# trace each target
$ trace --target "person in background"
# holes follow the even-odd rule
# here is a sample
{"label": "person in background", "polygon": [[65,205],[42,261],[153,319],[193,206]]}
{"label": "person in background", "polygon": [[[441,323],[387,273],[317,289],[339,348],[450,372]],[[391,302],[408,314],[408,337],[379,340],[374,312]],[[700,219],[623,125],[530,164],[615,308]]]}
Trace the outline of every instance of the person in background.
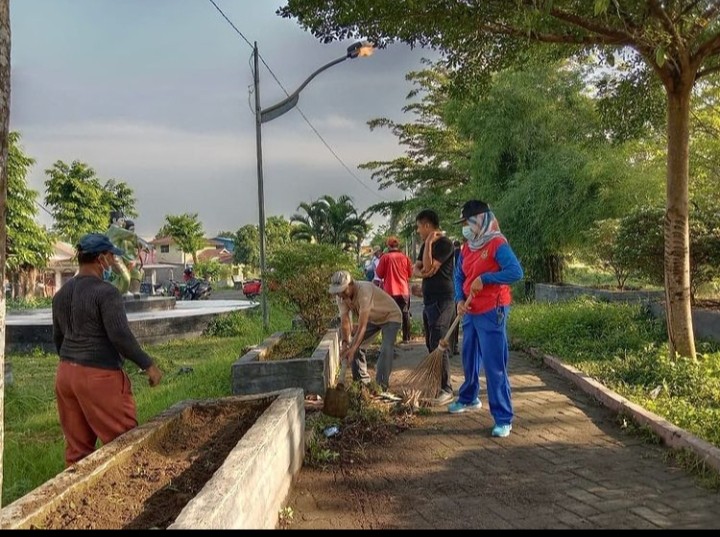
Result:
{"label": "person in background", "polygon": [[55,390],[60,422],[66,442],[65,465],[70,466],[94,452],[98,438],[104,445],[137,425],[136,407],[129,378],[123,369],[124,358],[130,360],[147,373],[150,386],[156,386],[163,376],[149,355],[143,351],[129,327],[123,297],[117,287],[103,280],[103,272],[111,267],[114,262],[113,256],[122,256],[124,252],[113,245],[105,234],[91,233],[82,237],[76,247],[79,266],[79,272],[57,291],[52,302],[53,340],[60,359],[55,380]]}
{"label": "person in background", "polygon": [[[458,329],[453,332],[451,339],[451,352],[453,356],[458,355],[459,353],[459,336],[461,328],[459,326]],[[462,243],[456,239],[453,243],[454,249],[454,267],[458,267],[458,259],[460,254]],[[453,322],[455,319],[453,317]]]}
{"label": "person in background", "polygon": [[[508,367],[509,353],[507,335],[507,322],[511,301],[510,285],[523,278],[523,270],[507,240],[500,230],[497,220],[486,203],[479,200],[470,200],[463,206],[459,222],[463,224],[462,232],[467,241],[462,247],[455,273],[455,300],[457,304],[457,314],[462,316],[463,333],[462,358],[465,380],[459,391],[457,400],[447,407],[450,413],[459,413],[482,407],[479,398],[479,382],[480,366],[484,367],[490,412],[495,423],[490,435],[497,437],[508,437],[512,429],[513,412]],[[467,308],[465,302],[468,295],[473,297]]]}
{"label": "person in background", "polygon": [[377,286],[382,288],[383,282],[381,277],[377,273],[377,268],[383,255],[383,251],[381,247],[377,247],[374,251],[372,260],[373,274],[372,283]]}
{"label": "person in background", "polygon": [[[438,347],[440,340],[444,338],[455,316],[453,271],[454,263],[452,242],[439,230],[439,217],[435,211],[427,209],[420,212],[416,217],[416,230],[423,242],[415,266],[415,275],[422,277],[423,321],[427,350],[431,353]],[[454,398],[450,375],[450,359],[448,349],[443,354],[440,394],[434,402],[435,406],[449,403]]]}
{"label": "person in background", "polygon": [[402,312],[402,342],[407,344],[410,340],[410,296],[409,281],[413,274],[413,266],[409,257],[399,250],[399,240],[392,235],[386,242],[389,250],[381,258],[375,273],[383,280],[383,290],[393,298]]}
{"label": "person in background", "polygon": [[[341,323],[341,341],[340,360],[347,360],[351,362],[353,380],[369,383],[370,379],[367,369],[366,357],[360,350],[362,343],[369,343],[379,331],[383,335],[378,361],[376,365],[376,381],[384,391],[388,391],[394,356],[397,334],[401,326],[402,316],[399,307],[389,295],[371,282],[361,281],[354,281],[350,273],[346,271],[338,271],[332,275],[328,291],[332,295],[336,297]],[[357,319],[355,329],[353,330],[351,314]]]}

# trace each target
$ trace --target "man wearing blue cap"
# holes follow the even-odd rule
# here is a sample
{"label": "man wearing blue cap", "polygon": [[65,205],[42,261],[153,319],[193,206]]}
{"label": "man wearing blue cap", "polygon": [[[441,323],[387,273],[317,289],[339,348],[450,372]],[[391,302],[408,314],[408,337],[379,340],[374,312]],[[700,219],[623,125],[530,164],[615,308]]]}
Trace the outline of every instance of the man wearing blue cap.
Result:
{"label": "man wearing blue cap", "polygon": [[59,416],[66,442],[65,457],[66,467],[74,464],[94,451],[98,437],[104,445],[137,425],[136,407],[129,378],[122,368],[124,359],[129,359],[147,373],[150,386],[156,386],[162,378],[162,373],[140,346],[129,327],[123,298],[117,288],[103,280],[103,273],[114,265],[114,256],[123,254],[105,234],[91,233],[82,237],[76,247],[79,266],[79,272],[55,294],[52,305],[53,327],[53,338],[60,360],[57,371],[55,387]]}

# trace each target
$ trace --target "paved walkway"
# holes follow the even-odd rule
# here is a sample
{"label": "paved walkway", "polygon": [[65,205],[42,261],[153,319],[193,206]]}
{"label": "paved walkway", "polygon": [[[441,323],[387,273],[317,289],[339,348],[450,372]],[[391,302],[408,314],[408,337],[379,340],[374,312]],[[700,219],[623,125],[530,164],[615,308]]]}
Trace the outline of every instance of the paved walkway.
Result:
{"label": "paved walkway", "polygon": [[[666,450],[622,429],[614,415],[560,377],[522,353],[512,353],[511,378],[516,416],[510,438],[492,439],[489,434],[492,422],[482,393],[483,410],[450,416],[443,408],[418,422],[418,426],[398,435],[389,447],[373,446],[367,449],[368,464],[325,470],[303,468],[286,504],[295,512],[290,529],[333,528],[720,528],[720,494],[700,487],[692,476],[665,460]],[[428,354],[420,343],[402,349],[396,363],[393,382]],[[458,357],[453,358],[453,381],[456,389],[463,380]]]}

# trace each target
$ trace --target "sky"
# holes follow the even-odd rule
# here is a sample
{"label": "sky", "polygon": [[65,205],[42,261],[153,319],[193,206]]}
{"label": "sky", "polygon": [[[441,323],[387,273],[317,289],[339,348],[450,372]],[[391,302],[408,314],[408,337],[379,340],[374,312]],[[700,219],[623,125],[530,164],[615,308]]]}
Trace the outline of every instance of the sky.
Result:
{"label": "sky", "polygon": [[[29,185],[40,192],[43,204],[45,172],[56,161],[81,160],[94,168],[99,178],[125,181],[135,192],[138,212],[135,228],[142,237],[154,236],[167,214],[198,213],[208,237],[258,221],[258,188],[254,113],[250,107],[252,79],[250,64],[252,49],[222,17],[209,0],[14,0],[11,4],[12,56],[11,130],[19,131],[24,152],[37,160],[28,177]],[[344,61],[319,75],[302,91],[298,107],[356,177],[345,169],[296,110],[262,125],[265,215],[292,216],[300,202],[311,201],[323,195],[349,195],[360,210],[380,201],[402,199],[404,194],[397,189],[378,190],[368,171],[356,169],[358,164],[373,160],[389,160],[403,153],[395,137],[385,130],[370,131],[365,122],[378,116],[409,122],[401,110],[410,87],[405,73],[422,67],[421,58],[435,56],[431,51],[394,44],[367,57]],[[293,21],[274,14],[285,0],[214,0],[250,42],[257,41],[261,55],[286,89],[292,93],[315,69],[343,55],[353,40],[323,44]],[[265,66],[260,67],[260,104],[265,109],[286,97]],[[49,226],[53,220],[41,209],[37,219]]]}

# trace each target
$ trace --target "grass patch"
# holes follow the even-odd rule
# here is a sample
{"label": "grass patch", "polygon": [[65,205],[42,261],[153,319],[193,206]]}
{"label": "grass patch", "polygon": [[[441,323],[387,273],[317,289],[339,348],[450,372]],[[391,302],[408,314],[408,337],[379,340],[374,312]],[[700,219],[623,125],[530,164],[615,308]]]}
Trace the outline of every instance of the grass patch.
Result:
{"label": "grass patch", "polygon": [[279,342],[270,349],[263,360],[283,360],[299,358],[309,358],[315,350],[320,340],[316,335],[304,330],[297,330],[284,333]]}
{"label": "grass patch", "polygon": [[510,316],[509,335],[520,340],[525,345],[539,348],[576,367],[625,397],[716,446],[720,446],[720,345],[704,342],[698,342],[698,360],[694,362],[685,359],[669,360],[664,323],[653,318],[637,305],[603,303],[585,298],[569,302],[554,304],[526,304],[515,306]]}
{"label": "grass patch", "polygon": [[6,309],[9,311],[18,311],[34,309],[51,308],[52,304],[52,297],[27,297],[25,298],[6,299]]}
{"label": "grass patch", "polygon": [[[14,385],[5,387],[5,411],[3,505],[7,505],[58,474],[64,467],[64,441],[58,419],[54,388],[54,381],[58,360],[55,354],[34,352],[27,354],[11,354],[7,357],[13,364]],[[231,365],[240,355],[244,347],[260,343],[265,336],[262,329],[262,316],[256,312],[233,312],[217,322],[219,326],[233,326],[232,333],[243,335],[232,337],[201,337],[145,347],[165,375],[160,385],[151,389],[146,378],[133,363],[127,362],[125,368],[131,378],[137,406],[139,423],[143,423],[178,402],[187,399],[204,399],[231,395],[230,373]],[[290,329],[291,316],[286,310],[274,306],[271,317],[271,331]]]}

